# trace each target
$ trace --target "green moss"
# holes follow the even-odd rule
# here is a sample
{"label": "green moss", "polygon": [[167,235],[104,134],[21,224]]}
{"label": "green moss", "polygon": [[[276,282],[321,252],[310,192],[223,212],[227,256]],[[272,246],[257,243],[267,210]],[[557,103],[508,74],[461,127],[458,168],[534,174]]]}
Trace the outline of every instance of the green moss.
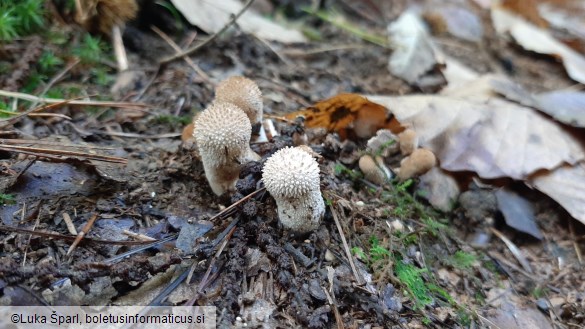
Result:
{"label": "green moss", "polygon": [[449,263],[454,267],[458,269],[465,270],[467,270],[471,268],[473,264],[477,261],[477,257],[475,255],[459,250],[454,255],[450,257],[450,259]]}
{"label": "green moss", "polygon": [[0,205],[6,205],[15,204],[16,200],[15,199],[15,195],[13,194],[0,194]]}
{"label": "green moss", "polygon": [[410,264],[405,264],[402,260],[398,260],[395,264],[395,269],[396,276],[404,286],[408,294],[413,299],[414,309],[422,309],[426,306],[431,304],[434,300],[428,287],[425,283],[422,277],[422,273],[428,272],[426,269],[420,269]]}
{"label": "green moss", "polygon": [[0,0],[0,41],[10,41],[18,37],[26,36],[44,26],[44,16],[45,12],[43,6],[44,0]]}

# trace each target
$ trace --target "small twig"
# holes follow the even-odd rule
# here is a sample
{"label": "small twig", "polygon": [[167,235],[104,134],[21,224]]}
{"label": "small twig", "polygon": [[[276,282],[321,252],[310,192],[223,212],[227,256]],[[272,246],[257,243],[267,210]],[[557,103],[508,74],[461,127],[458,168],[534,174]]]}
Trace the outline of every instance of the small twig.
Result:
{"label": "small twig", "polygon": [[[32,102],[37,101],[41,103],[52,104],[66,104],[70,105],[93,106],[97,106],[119,108],[138,109],[138,110],[147,108],[151,107],[147,104],[128,102],[102,101],[78,100],[70,100],[51,98],[38,97],[36,96],[18,92],[13,92],[4,90],[0,90],[0,96],[2,96],[30,101]],[[7,121],[14,118],[10,118],[8,119],[4,119],[0,121]]]}
{"label": "small twig", "polygon": [[[151,26],[151,29],[156,33],[175,50],[176,54],[181,53],[182,49],[165,33],[155,26]],[[183,57],[184,61],[192,68],[194,72],[203,78],[206,83],[212,83],[209,76],[200,68],[188,57]]]}
{"label": "small twig", "polygon": [[101,146],[95,145],[86,145],[57,142],[42,140],[18,139],[0,139],[0,144],[4,144],[13,145],[13,144],[20,145],[38,145],[55,146],[76,148],[89,149],[116,150],[118,148],[112,147]]}
{"label": "small twig", "polygon": [[[29,247],[30,247],[30,242],[32,239],[33,235],[31,234],[28,239],[27,242],[25,249],[25,253],[24,253],[22,266],[24,266],[26,263],[27,256]],[[40,208],[38,213],[34,224],[32,230],[34,231],[39,224],[40,222],[40,213],[41,215]]]}
{"label": "small twig", "polygon": [[129,66],[125,48],[123,42],[121,29],[119,25],[114,25],[112,28],[112,42],[117,63],[117,67],[119,72],[127,70]]}
{"label": "small twig", "polygon": [[352,270],[356,279],[358,287],[364,284],[364,282],[354,263],[352,255],[349,247],[346,240],[337,214],[334,206],[330,206],[331,211],[343,244],[344,249]]}
{"label": "small twig", "polygon": [[313,264],[313,260],[311,259],[310,259],[299,250],[296,248],[290,243],[286,243],[284,247],[285,250],[290,254],[299,262],[303,265],[303,267],[307,268]]}
{"label": "small twig", "polygon": [[74,241],[68,250],[65,256],[69,256],[93,226],[95,222],[98,217],[98,215],[96,212],[89,220],[83,228],[78,234]]}
{"label": "small twig", "polygon": [[116,163],[125,164],[127,163],[127,159],[111,156],[95,154],[83,152],[63,150],[33,147],[13,145],[8,145],[1,143],[4,141],[0,140],[0,150],[4,150],[4,151],[20,153],[38,156],[40,157],[61,156],[74,156],[86,158],[92,160]]}
{"label": "small twig", "polygon": [[160,246],[161,245],[172,241],[176,239],[178,235],[176,233],[159,240],[153,242],[145,241],[140,241],[139,240],[140,244],[149,243],[115,256],[102,262],[105,264],[110,265],[118,262],[130,256],[143,251]]}
{"label": "small twig", "polygon": [[265,191],[265,187],[262,188],[257,190],[247,195],[233,204],[226,208],[222,211],[211,218],[209,221],[212,221],[218,218],[220,218],[224,216],[230,211],[245,201],[258,194]]}
{"label": "small twig", "polygon": [[122,230],[122,234],[124,234],[136,240],[143,241],[152,242],[157,240],[153,238],[145,235],[133,232],[130,231],[125,229],[126,230]]}
{"label": "small twig", "polygon": [[491,227],[491,231],[498,237],[502,240],[523,268],[527,273],[533,274],[530,264],[520,249],[510,240],[503,234],[499,231]]}
{"label": "small twig", "polygon": [[71,235],[77,235],[78,233],[68,213],[63,213],[63,219],[66,225],[68,230]]}
{"label": "small twig", "polygon": [[[69,64],[52,78],[43,89],[40,94],[41,97],[45,95],[52,87],[55,83],[56,83],[68,72],[74,67],[78,64],[80,63],[80,59],[75,60]],[[38,100],[33,102],[29,108],[29,110],[31,110],[36,107],[39,103],[39,101]]]}
{"label": "small twig", "polygon": [[578,243],[577,244],[574,227],[573,222],[575,221],[570,221],[569,224],[570,235],[572,240],[573,247],[575,250],[579,264],[582,265],[583,263],[582,253]]}
{"label": "small twig", "polygon": [[137,134],[133,133],[129,133],[110,131],[105,131],[95,130],[91,133],[97,134],[128,138],[151,139],[156,139],[171,138],[180,137],[182,133],[167,133],[152,135]]}
{"label": "small twig", "polygon": [[201,43],[190,48],[186,50],[171,56],[164,58],[158,62],[161,64],[166,64],[177,59],[193,53],[216,39],[220,35],[224,32],[235,23],[238,18],[251,6],[254,0],[248,0],[242,9],[235,15],[232,18],[224,27]]}
{"label": "small twig", "polygon": [[68,120],[72,120],[72,118],[66,115],[58,113],[31,113],[27,115],[30,117],[53,117],[60,118]]}
{"label": "small twig", "polygon": [[[213,280],[210,276],[212,270],[224,249],[235,231],[237,223],[239,222],[239,219],[234,219],[236,220],[232,221],[214,242],[218,241],[221,236],[223,242],[209,263],[208,267],[197,288],[196,294],[192,298],[186,302],[183,306],[193,306],[197,300],[202,296],[204,288]],[[193,271],[190,271],[189,276],[187,282],[189,282]],[[194,269],[195,264],[194,262],[192,269]]]}
{"label": "small twig", "polygon": [[[12,232],[25,234],[29,234],[37,236],[41,236],[46,238],[57,239],[68,241],[73,241],[77,238],[75,236],[65,235],[50,232],[40,231],[34,231],[27,229],[8,226],[0,225],[0,231]],[[149,248],[158,243],[162,243],[167,241],[160,240],[155,242],[135,241],[124,241],[106,240],[86,237],[82,240],[85,242],[89,242],[93,243],[114,245],[133,246],[138,246],[148,245],[147,248]],[[176,238],[176,236],[169,237],[171,241],[173,237]]]}

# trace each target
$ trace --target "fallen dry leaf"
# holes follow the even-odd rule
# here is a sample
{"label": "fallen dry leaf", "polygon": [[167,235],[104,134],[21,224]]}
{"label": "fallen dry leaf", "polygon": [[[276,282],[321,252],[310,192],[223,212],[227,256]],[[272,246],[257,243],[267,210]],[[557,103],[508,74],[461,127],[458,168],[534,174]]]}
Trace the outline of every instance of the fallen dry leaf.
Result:
{"label": "fallen dry leaf", "polygon": [[584,150],[576,139],[556,123],[547,119],[533,110],[504,100],[492,98],[481,102],[445,96],[403,96],[399,97],[377,96],[369,96],[370,100],[385,106],[393,113],[401,124],[410,126],[416,131],[420,141],[420,145],[433,151],[440,161],[440,167],[449,171],[473,171],[483,178],[510,177],[516,179],[523,179],[540,169],[552,169],[564,163],[574,164],[585,158]]}
{"label": "fallen dry leaf", "polygon": [[566,165],[547,173],[536,175],[528,181],[537,189],[549,196],[556,201],[571,214],[571,216],[585,224],[585,163],[582,162],[574,166]]}
{"label": "fallen dry leaf", "polygon": [[483,28],[482,23],[478,16],[470,10],[461,4],[455,5],[445,4],[441,6],[432,5],[428,8],[425,9],[423,16],[428,23],[433,27],[433,32],[434,34],[446,32],[458,38],[473,42],[477,42],[481,41],[483,34]]}
{"label": "fallen dry leaf", "polygon": [[397,20],[388,26],[389,39],[394,49],[389,61],[389,69],[392,74],[403,79],[411,84],[416,84],[422,76],[434,68],[437,62],[431,39],[421,18],[415,14],[407,11],[400,16]]}
{"label": "fallen dry leaf", "polygon": [[[235,0],[209,1],[202,0],[170,0],[180,13],[182,13],[189,22],[208,33],[213,33],[217,32],[224,27],[231,18],[231,15],[238,12],[242,9],[243,4]],[[261,16],[252,9],[248,9],[238,20],[238,25],[243,31],[257,36],[262,39],[277,41],[285,43],[305,42],[306,40],[302,33],[294,29],[290,29],[282,26]]]}
{"label": "fallen dry leaf", "polygon": [[305,109],[285,115],[287,119],[292,120],[299,116],[305,116],[305,127],[312,128],[321,127],[326,129],[331,132],[339,132],[341,139],[347,139],[351,130],[357,137],[364,138],[373,136],[377,130],[386,128],[391,130],[394,134],[399,132],[403,129],[393,116],[381,105],[371,102],[366,98],[357,94],[346,93],[348,94],[340,94],[328,99],[319,102]]}
{"label": "fallen dry leaf", "polygon": [[535,216],[535,211],[533,205],[519,194],[507,188],[503,188],[495,191],[495,195],[497,200],[499,210],[502,214],[507,225],[521,232],[529,234],[538,239],[542,240],[543,236],[536,223]]}
{"label": "fallen dry leaf", "polygon": [[497,32],[501,34],[510,34],[519,45],[528,50],[557,57],[562,60],[568,75],[574,80],[585,84],[585,57],[566,45],[553,38],[548,32],[528,22],[506,10],[500,7],[494,6],[491,11],[492,21]]}
{"label": "fallen dry leaf", "polygon": [[534,95],[538,103],[538,109],[550,115],[559,121],[577,127],[585,128],[585,92],[571,91],[555,91]]}

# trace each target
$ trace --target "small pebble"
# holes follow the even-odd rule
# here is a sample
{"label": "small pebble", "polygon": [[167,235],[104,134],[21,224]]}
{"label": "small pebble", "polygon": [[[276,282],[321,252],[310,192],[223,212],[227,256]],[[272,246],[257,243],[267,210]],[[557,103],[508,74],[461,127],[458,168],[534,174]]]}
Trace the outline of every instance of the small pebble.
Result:
{"label": "small pebble", "polygon": [[399,220],[395,220],[391,222],[390,225],[392,229],[392,230],[400,232],[404,231],[404,224]]}
{"label": "small pebble", "polygon": [[325,256],[325,260],[330,262],[336,259],[335,258],[335,257],[333,253],[328,249],[327,249],[324,258]]}

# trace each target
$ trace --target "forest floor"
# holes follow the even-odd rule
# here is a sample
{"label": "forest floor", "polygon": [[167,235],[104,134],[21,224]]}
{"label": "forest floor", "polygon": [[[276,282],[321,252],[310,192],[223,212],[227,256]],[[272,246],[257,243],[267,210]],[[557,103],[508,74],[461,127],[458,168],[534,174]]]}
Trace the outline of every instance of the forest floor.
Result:
{"label": "forest floor", "polygon": [[[19,80],[4,71],[0,89],[56,98],[126,102],[135,104],[119,107],[58,104],[48,117],[30,116],[3,122],[3,139],[30,140],[21,145],[58,150],[53,154],[0,148],[1,225],[0,230],[0,305],[216,305],[219,327],[404,328],[576,328],[585,326],[585,273],[580,253],[585,246],[585,227],[545,195],[518,182],[506,182],[532,204],[542,240],[507,227],[493,200],[495,188],[470,188],[467,205],[447,211],[434,210],[417,191],[417,179],[376,185],[364,179],[357,164],[368,139],[350,138],[344,141],[335,133],[307,129],[309,144],[320,156],[321,188],[328,207],[320,229],[306,236],[294,235],[279,228],[275,202],[269,194],[259,189],[262,163],[277,149],[294,144],[288,133],[295,123],[273,119],[280,136],[252,147],[263,159],[246,167],[234,194],[217,197],[210,189],[194,145],[180,140],[183,128],[213,101],[215,84],[232,75],[243,75],[257,82],[263,94],[265,114],[275,118],[342,93],[381,95],[434,94],[445,86],[446,81],[414,86],[389,73],[388,62],[393,50],[373,43],[301,11],[296,13],[320,40],[287,45],[264,41],[235,27],[188,57],[209,77],[203,77],[181,58],[163,66],[158,60],[174,53],[169,44],[149,28],[153,16],[144,12],[126,28],[124,39],[131,70],[118,75],[110,48],[71,23],[51,19],[47,30],[0,45],[0,58],[5,66],[22,68]],[[437,29],[432,37],[445,53],[481,74],[500,72],[533,93],[557,90],[575,85],[555,58],[529,52],[493,32],[488,11],[470,1],[464,6],[479,19],[483,27],[482,42],[467,42]],[[370,33],[384,35],[387,24],[401,15],[411,2],[359,1],[363,6],[340,5],[341,12]],[[155,23],[182,47],[203,41],[209,36],[168,13]],[[74,237],[69,221],[79,230],[94,219],[92,227],[78,246],[70,250]],[[38,104],[1,95],[4,105],[24,111]],[[521,264],[499,233],[520,249],[528,264]],[[385,159],[389,168],[400,166],[400,154]],[[157,240],[153,242],[138,240],[131,232]],[[86,155],[107,154],[110,161]],[[83,151],[83,155],[65,154],[64,150]],[[112,159],[123,159],[124,164],[112,163]],[[477,236],[487,239],[477,244]],[[175,289],[164,289],[177,282]]]}

